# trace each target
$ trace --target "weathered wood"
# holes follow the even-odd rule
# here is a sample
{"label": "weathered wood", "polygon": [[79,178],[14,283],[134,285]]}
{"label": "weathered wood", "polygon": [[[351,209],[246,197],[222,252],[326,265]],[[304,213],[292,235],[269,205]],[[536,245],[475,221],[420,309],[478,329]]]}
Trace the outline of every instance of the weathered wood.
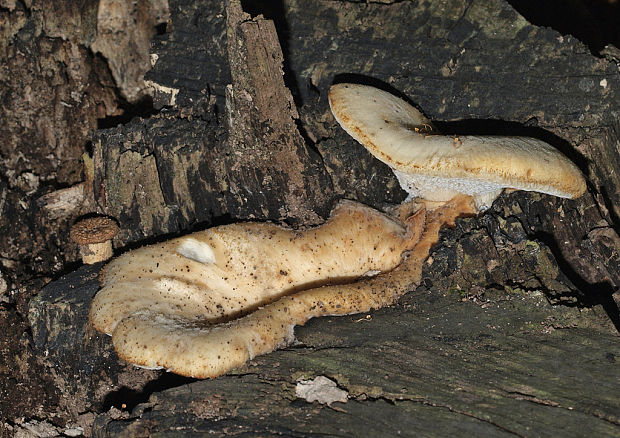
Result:
{"label": "weathered wood", "polygon": [[284,83],[282,67],[283,57],[273,21],[260,18],[251,20],[249,15],[243,12],[239,1],[231,1],[227,8],[227,22],[228,60],[231,69],[232,83],[227,89],[227,111],[229,119],[229,133],[227,147],[220,151],[225,157],[223,164],[227,170],[227,186],[231,195],[239,199],[240,208],[228,211],[236,216],[247,217],[249,208],[243,204],[260,205],[262,217],[293,221],[306,225],[315,225],[322,222],[320,215],[326,215],[331,203],[331,185],[318,155],[307,147],[295,124],[299,116],[291,93]]}
{"label": "weathered wood", "polygon": [[[176,430],[180,437],[189,431],[272,434],[297,432],[300,436],[340,432],[352,437],[369,430],[380,435],[433,433],[446,434],[459,431],[482,435],[549,435],[560,430],[567,436],[581,436],[585,427],[600,436],[614,436],[620,429],[618,363],[620,343],[602,309],[585,310],[550,305],[541,290],[444,287],[429,266],[423,286],[394,307],[375,312],[367,319],[363,314],[340,318],[322,318],[296,330],[297,344],[287,350],[260,357],[225,378],[193,383],[153,395],[148,402],[119,418],[115,410],[97,419],[94,436],[144,436]],[[192,382],[156,371],[141,370],[118,362],[106,337],[93,332],[86,319],[90,300],[96,291],[99,266],[85,267],[48,287],[33,303],[31,314],[35,346],[45,352],[56,385],[63,391],[67,406],[97,410],[107,406],[129,405],[146,399],[146,384],[156,388]],[[332,410],[294,399],[296,381],[326,374],[348,392],[351,401]],[[432,252],[436,265],[453,270],[450,280],[471,279],[481,272],[451,252],[460,252],[451,246],[455,236],[450,235]],[[540,270],[540,259],[550,255],[535,242],[527,241],[520,247],[521,269]],[[465,220],[452,233],[464,233],[470,241],[484,240],[485,232],[468,228],[474,220]],[[553,277],[559,288],[570,287]],[[476,278],[474,284],[485,284],[484,278]],[[555,267],[552,255],[546,264]],[[388,423],[380,419],[395,418]]]}
{"label": "weathered wood", "polygon": [[[426,265],[423,286],[393,308],[358,317],[316,320],[297,331],[298,346],[260,358],[232,375],[154,394],[131,413],[118,411],[125,402],[130,408],[170,382],[165,374],[136,370],[118,363],[104,339],[91,338],[84,321],[89,295],[71,295],[70,288],[85,285],[79,275],[54,284],[31,305],[31,320],[37,351],[65,394],[75,396],[81,409],[115,408],[95,421],[95,436],[183,435],[204,433],[313,436],[324,434],[360,435],[431,434],[581,436],[586,429],[599,436],[617,436],[620,428],[618,393],[618,335],[608,317],[618,324],[617,291],[620,281],[618,222],[620,160],[617,154],[620,75],[615,64],[594,57],[575,39],[530,25],[502,1],[480,2],[463,0],[395,2],[391,4],[288,0],[273,12],[284,57],[275,50],[273,28],[262,18],[248,19],[238,11],[238,28],[232,33],[223,1],[179,2],[172,7],[170,33],[158,36],[153,48],[158,59],[147,80],[158,90],[155,106],[170,106],[155,116],[99,132],[94,142],[95,193],[100,209],[118,218],[126,229],[116,243],[120,245],[229,220],[251,218],[313,223],[337,197],[352,197],[377,207],[405,198],[392,174],[338,128],[330,114],[325,94],[333,80],[369,83],[402,92],[445,131],[533,135],[551,142],[576,161],[589,179],[589,193],[577,202],[537,194],[515,193],[503,197],[485,215],[464,221],[446,232]],[[296,380],[327,374],[352,398],[333,410],[295,399]],[[263,175],[251,174],[252,164],[268,171],[273,147],[294,164],[276,172],[269,196],[261,192]],[[265,80],[277,91],[272,109],[269,96],[255,86]],[[74,317],[78,331],[70,344],[59,327],[69,327]],[[292,91],[299,117],[278,74],[283,59],[286,86]],[[257,48],[257,44],[275,59],[266,69]],[[80,371],[75,351],[82,352],[88,372]],[[251,157],[237,163],[233,154],[249,151]],[[252,129],[231,132],[229,121]],[[237,53],[228,38],[233,33],[240,44]],[[290,183],[280,172],[285,170],[296,176]],[[316,188],[293,199],[299,188]],[[73,387],[65,383],[77,374]]]}
{"label": "weathered wood", "polygon": [[226,90],[225,100],[209,99],[206,111],[194,107],[136,122],[100,133],[95,142],[95,194],[102,211],[120,220],[123,230],[116,241],[119,245],[149,236],[186,230],[199,222],[210,222],[224,214],[234,218],[269,219],[307,225],[320,223],[332,204],[332,192],[329,178],[316,153],[307,148],[295,122],[298,117],[292,97],[282,78],[282,57],[273,23],[263,19],[251,20],[234,1],[225,32],[220,25],[220,38],[227,38],[232,85],[215,89]]}
{"label": "weathered wood", "polygon": [[148,50],[143,50],[148,47],[158,25],[165,25],[169,18],[168,4],[167,0],[142,0],[132,3],[115,2],[114,0],[100,0],[97,5],[96,36],[90,45],[92,52],[102,54],[106,59],[112,75],[122,96],[130,102],[134,103],[147,94],[147,87],[144,81],[144,75],[151,67],[151,62]]}
{"label": "weathered wood", "polygon": [[[63,271],[77,258],[76,247],[67,239],[71,222],[80,214],[91,211],[90,197],[80,190],[83,174],[82,154],[86,153],[88,140],[97,127],[98,119],[121,114],[122,100],[105,57],[93,53],[90,48],[95,39],[105,46],[108,35],[96,34],[100,13],[111,12],[109,3],[90,0],[76,2],[69,0],[36,0],[22,1],[2,0],[0,4],[0,276],[0,412],[0,436],[5,436],[5,419],[54,418],[61,423],[71,417],[58,407],[58,397],[62,391],[50,384],[49,374],[33,352],[27,318],[29,299],[40,291],[42,286]],[[116,51],[113,55],[130,63],[134,57],[148,56],[149,38],[155,31],[156,18],[150,15],[150,7],[167,1],[134,2],[133,14],[124,30],[129,34],[138,27],[145,37]],[[122,73],[127,81],[139,80],[133,66]]]}
{"label": "weathered wood", "polygon": [[94,265],[86,265],[65,277],[50,284],[30,302],[29,318],[32,329],[33,345],[45,358],[50,376],[61,395],[58,402],[61,408],[70,418],[77,419],[79,414],[89,410],[98,410],[113,404],[114,394],[120,388],[138,393],[142,391],[147,383],[158,377],[160,373],[153,371],[139,370],[132,366],[119,363],[107,336],[100,334],[93,329],[88,319],[90,302],[99,288],[98,278],[102,263]]}

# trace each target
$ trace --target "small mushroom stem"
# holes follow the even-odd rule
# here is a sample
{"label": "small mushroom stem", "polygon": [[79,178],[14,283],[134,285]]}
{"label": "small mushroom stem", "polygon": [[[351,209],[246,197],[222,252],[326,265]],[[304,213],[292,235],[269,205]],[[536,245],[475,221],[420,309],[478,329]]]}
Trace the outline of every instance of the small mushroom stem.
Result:
{"label": "small mushroom stem", "polygon": [[112,239],[101,243],[95,243],[79,245],[79,250],[83,263],[88,264],[95,264],[100,262],[109,260],[113,255]]}
{"label": "small mushroom stem", "polygon": [[178,374],[201,378],[216,377],[242,365],[254,357],[287,345],[293,340],[294,325],[302,325],[311,318],[329,315],[342,315],[365,312],[392,304],[404,294],[418,285],[421,278],[423,262],[427,259],[431,247],[437,242],[440,228],[444,225],[453,225],[456,218],[465,215],[473,215],[477,211],[472,198],[467,196],[460,196],[430,212],[423,208],[407,219],[409,232],[419,236],[418,243],[405,257],[402,263],[394,269],[371,278],[349,284],[325,286],[306,290],[279,299],[242,318],[222,324],[205,327],[201,322],[145,311],[135,313],[119,323],[113,334],[114,346],[120,357],[132,363],[151,368],[160,366]]}

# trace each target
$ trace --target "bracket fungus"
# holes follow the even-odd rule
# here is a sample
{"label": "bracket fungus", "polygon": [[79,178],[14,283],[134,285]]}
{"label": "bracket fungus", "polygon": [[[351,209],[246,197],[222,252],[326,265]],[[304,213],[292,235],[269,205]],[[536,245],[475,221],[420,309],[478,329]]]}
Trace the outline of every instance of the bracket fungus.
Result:
{"label": "bracket fungus", "polygon": [[131,363],[148,368],[163,368],[181,375],[203,378],[219,376],[244,364],[249,359],[289,344],[293,339],[293,328],[316,316],[356,314],[389,305],[420,283],[422,267],[443,225],[452,225],[458,217],[474,215],[489,205],[504,188],[536,190],[565,197],[579,197],[586,185],[577,167],[549,145],[536,139],[505,137],[450,137],[434,134],[430,123],[421,113],[397,97],[378,89],[352,84],[333,85],[329,95],[332,111],[343,128],[376,156],[391,167],[414,201],[401,204],[397,219],[359,203],[341,200],[323,226],[297,231],[266,223],[240,223],[217,227],[125,253],[108,264],[101,274],[102,287],[91,304],[90,319],[96,329],[111,336],[117,355]]}
{"label": "bracket fungus", "polygon": [[402,188],[409,193],[409,198],[419,198],[433,202],[444,202],[459,194],[472,195],[479,210],[487,209],[505,188],[540,192],[566,198],[577,198],[586,191],[586,183],[577,166],[549,144],[535,138],[503,136],[451,136],[438,134],[429,120],[418,110],[400,98],[374,87],[357,84],[343,83],[331,86],[329,93],[329,102],[333,115],[344,130],[367,149],[370,153],[390,167],[397,177]]}
{"label": "bracket fungus", "polygon": [[134,364],[149,368],[163,367],[178,374],[196,377],[215,377],[241,365],[251,358],[289,343],[293,336],[293,327],[315,316],[348,314],[367,311],[391,303],[396,295],[392,289],[376,282],[393,281],[381,274],[367,280],[364,276],[378,272],[389,272],[401,266],[402,254],[419,246],[425,229],[424,215],[416,214],[403,223],[369,207],[350,201],[341,201],[333,211],[329,220],[321,226],[303,231],[297,231],[266,223],[240,223],[217,227],[128,252],[110,262],[101,274],[102,288],[91,303],[90,320],[96,329],[109,335],[119,356]]}

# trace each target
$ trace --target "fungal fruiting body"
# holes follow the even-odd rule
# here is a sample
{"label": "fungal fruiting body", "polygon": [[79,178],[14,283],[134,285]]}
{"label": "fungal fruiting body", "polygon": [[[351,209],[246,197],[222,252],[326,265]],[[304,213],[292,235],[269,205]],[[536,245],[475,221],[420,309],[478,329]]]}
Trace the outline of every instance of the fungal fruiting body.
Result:
{"label": "fungal fruiting body", "polygon": [[[115,259],[105,267],[101,279],[102,287],[91,304],[90,319],[96,329],[110,335],[118,355],[132,363],[146,367],[163,367],[179,374],[197,377],[214,377],[242,364],[248,359],[285,344],[292,339],[293,327],[314,316],[360,312],[381,306],[386,299],[373,283],[376,279],[349,283],[369,272],[391,271],[401,263],[403,253],[415,247],[419,242],[424,223],[422,214],[403,224],[378,211],[354,202],[344,201],[335,208],[329,220],[319,227],[303,231],[296,231],[265,223],[242,223],[218,227],[131,251]],[[394,291],[388,291],[390,303]]]}
{"label": "fungal fruiting body", "polygon": [[72,226],[70,232],[70,236],[73,241],[79,245],[79,250],[83,263],[88,264],[93,264],[108,260],[113,256],[112,240],[118,232],[119,228],[115,221],[111,218],[103,216],[96,216],[81,219]]}
{"label": "fungal fruiting body", "polygon": [[581,172],[571,161],[550,145],[536,138],[501,136],[452,136],[437,134],[430,121],[415,108],[403,100],[385,91],[373,87],[356,84],[335,84],[329,90],[329,100],[333,115],[344,130],[365,147],[369,152],[392,168],[402,188],[409,193],[410,198],[419,198],[440,203],[448,200],[459,194],[472,196],[480,210],[488,208],[504,188],[535,191],[567,198],[576,198],[585,192],[586,184]]}
{"label": "fungal fruiting body", "polygon": [[410,238],[402,225],[382,213],[360,204],[344,201],[335,208],[329,220],[320,227],[300,232],[265,223],[240,223],[217,227],[129,252],[115,259],[105,267],[102,277],[102,288],[91,305],[91,320],[98,330],[111,335],[118,321],[129,314],[147,307],[150,311],[201,319],[208,322],[221,322],[271,302],[277,297],[300,289],[307,289],[323,282],[346,281],[370,271],[385,271],[393,268],[401,261],[401,253],[412,246]]}

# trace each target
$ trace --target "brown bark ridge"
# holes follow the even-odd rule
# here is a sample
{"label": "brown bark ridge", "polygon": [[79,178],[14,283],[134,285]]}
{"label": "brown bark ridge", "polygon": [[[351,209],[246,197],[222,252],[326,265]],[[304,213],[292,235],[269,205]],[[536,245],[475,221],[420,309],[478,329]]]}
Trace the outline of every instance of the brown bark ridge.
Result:
{"label": "brown bark ridge", "polygon": [[148,93],[148,88],[144,81],[144,75],[151,67],[151,61],[148,50],[143,50],[148,47],[158,25],[166,24],[169,17],[168,4],[167,0],[139,0],[135,2],[120,2],[113,0],[100,0],[97,9],[97,20],[96,37],[90,45],[91,50],[104,56],[106,60],[111,73],[122,96],[133,104]]}
{"label": "brown bark ridge", "polygon": [[[114,15],[112,2],[84,1],[20,1],[6,0],[0,2],[0,233],[0,327],[0,341],[0,419],[52,415],[61,420],[70,417],[57,408],[59,392],[51,383],[33,351],[27,322],[28,300],[76,258],[76,247],[68,242],[68,227],[77,216],[93,208],[84,179],[89,175],[83,168],[82,155],[87,151],[87,144],[100,119],[121,115],[126,104],[112,73],[112,60],[91,50],[95,39],[101,48],[112,35],[102,33],[103,14]],[[134,57],[148,56],[149,39],[156,31],[155,25],[166,20],[166,1],[136,2],[132,17],[124,30],[134,44],[117,47],[113,56],[128,60],[131,67],[124,70],[124,79],[139,81],[140,70],[134,68]],[[0,420],[0,436],[4,430],[4,423]],[[135,33],[142,33],[142,40],[134,38]]]}
{"label": "brown bark ridge", "polygon": [[[196,108],[137,122],[131,126],[115,128],[124,135],[107,132],[98,136],[95,145],[95,195],[104,213],[120,218],[125,228],[116,242],[121,244],[149,236],[187,230],[189,226],[226,215],[239,219],[269,219],[307,225],[319,224],[328,211],[332,201],[330,181],[317,153],[307,147],[296,125],[298,114],[290,92],[283,84],[282,55],[273,22],[265,19],[252,19],[242,11],[238,3],[232,2],[221,38],[226,38],[231,84],[217,88],[225,93],[224,105],[217,107],[217,98],[204,96],[208,110],[196,117]],[[216,117],[216,109],[224,112],[220,118]]]}
{"label": "brown bark ridge", "polygon": [[[231,220],[252,219],[287,221],[295,225],[317,223],[337,197],[353,198],[377,207],[405,198],[391,172],[340,130],[328,110],[327,90],[334,81],[362,82],[403,93],[447,133],[531,135],[548,141],[575,161],[589,180],[589,193],[574,202],[528,192],[505,195],[487,212],[446,230],[425,266],[422,286],[396,306],[369,315],[315,320],[296,331],[297,346],[259,358],[230,375],[213,381],[179,381],[159,372],[137,370],[117,362],[107,343],[89,330],[84,315],[96,286],[96,267],[50,284],[30,305],[30,319],[37,352],[64,395],[78,394],[75,412],[107,410],[93,424],[93,436],[138,436],[198,433],[313,436],[322,434],[363,435],[548,435],[579,436],[588,429],[598,436],[616,436],[620,428],[617,371],[619,318],[617,305],[620,270],[618,227],[620,214],[619,102],[620,76],[616,64],[592,55],[579,40],[531,25],[503,1],[336,2],[323,0],[289,1],[262,8],[258,2],[244,2],[246,9],[274,18],[275,28],[265,17],[248,18],[235,2],[179,2],[171,8],[170,33],[156,36],[152,49],[157,60],[146,78],[159,114],[98,132],[94,139],[94,192],[98,210],[118,218],[124,230],[115,242],[118,246]],[[296,397],[298,381],[326,375],[348,394],[349,402],[328,407]],[[70,341],[66,338],[69,327],[78,327]],[[71,295],[76,288],[89,293]],[[270,165],[277,156],[283,164]]]}

